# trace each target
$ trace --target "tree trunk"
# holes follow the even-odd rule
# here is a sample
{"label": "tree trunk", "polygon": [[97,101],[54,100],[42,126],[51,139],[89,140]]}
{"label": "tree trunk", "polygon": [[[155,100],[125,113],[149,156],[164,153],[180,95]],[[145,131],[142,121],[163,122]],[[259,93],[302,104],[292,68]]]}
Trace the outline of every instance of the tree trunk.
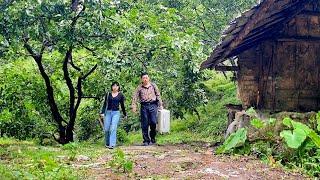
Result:
{"label": "tree trunk", "polygon": [[69,128],[69,125],[66,129],[66,139],[67,143],[72,142],[74,141],[73,136],[73,130],[74,128],[70,126]]}
{"label": "tree trunk", "polygon": [[67,144],[68,142],[66,138],[65,127],[61,125],[61,127],[60,125],[58,131],[59,135],[58,139],[56,139],[57,142],[61,144]]}

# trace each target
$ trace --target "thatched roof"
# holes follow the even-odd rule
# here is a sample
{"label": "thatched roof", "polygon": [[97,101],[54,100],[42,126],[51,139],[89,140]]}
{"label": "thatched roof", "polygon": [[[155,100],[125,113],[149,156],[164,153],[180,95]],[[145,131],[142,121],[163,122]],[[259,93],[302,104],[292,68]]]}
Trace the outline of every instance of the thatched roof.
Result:
{"label": "thatched roof", "polygon": [[243,13],[242,15],[231,22],[229,28],[223,33],[223,37],[221,43],[216,46],[213,52],[209,58],[201,64],[201,68],[213,68],[220,63],[231,57],[233,57],[265,40],[276,36],[276,33],[284,27],[284,25],[292,19],[303,10],[306,4],[313,1],[319,1],[317,0],[264,0],[260,3],[249,10]]}

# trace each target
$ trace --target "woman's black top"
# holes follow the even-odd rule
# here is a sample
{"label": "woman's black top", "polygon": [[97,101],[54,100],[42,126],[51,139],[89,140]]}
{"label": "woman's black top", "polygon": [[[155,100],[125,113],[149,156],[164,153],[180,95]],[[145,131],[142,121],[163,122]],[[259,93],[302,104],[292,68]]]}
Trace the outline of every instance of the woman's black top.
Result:
{"label": "woman's black top", "polygon": [[117,96],[115,97],[112,96],[112,93],[107,93],[105,96],[105,98],[102,109],[101,110],[101,114],[105,114],[106,109],[107,110],[114,111],[119,111],[119,103],[121,106],[122,111],[124,115],[125,116],[126,116],[126,112],[124,104],[125,98],[123,94],[119,92]]}

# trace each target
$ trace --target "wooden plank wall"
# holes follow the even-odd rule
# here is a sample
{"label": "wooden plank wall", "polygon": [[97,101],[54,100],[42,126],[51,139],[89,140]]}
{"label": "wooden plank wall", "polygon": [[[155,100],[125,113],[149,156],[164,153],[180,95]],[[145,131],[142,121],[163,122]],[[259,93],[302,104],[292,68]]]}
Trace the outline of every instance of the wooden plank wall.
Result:
{"label": "wooden plank wall", "polygon": [[267,40],[256,47],[246,51],[241,54],[238,62],[240,70],[238,76],[238,85],[239,97],[242,101],[245,107],[252,106],[263,109],[267,109],[275,111],[307,111],[320,109],[320,18],[320,2],[314,0],[314,3],[306,6],[305,10],[298,15],[286,25],[284,29],[279,34],[279,38],[272,40]]}
{"label": "wooden plank wall", "polygon": [[239,78],[237,79],[238,85],[238,97],[242,102],[243,107],[246,108],[251,106],[255,106],[257,100],[258,90],[258,78],[257,74],[258,70],[258,62],[256,56],[259,52],[257,53],[255,48],[252,48],[248,50],[239,55],[238,60],[239,58],[238,63],[239,69],[237,77]]}

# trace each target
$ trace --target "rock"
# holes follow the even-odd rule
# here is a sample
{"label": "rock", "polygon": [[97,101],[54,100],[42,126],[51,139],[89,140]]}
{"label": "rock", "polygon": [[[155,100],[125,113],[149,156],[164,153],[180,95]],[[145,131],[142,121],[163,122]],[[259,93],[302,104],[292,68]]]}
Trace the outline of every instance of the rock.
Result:
{"label": "rock", "polygon": [[228,179],[229,177],[230,176],[226,175],[219,171],[215,169],[211,168],[205,168],[202,172],[202,173],[209,174],[214,174],[221,177],[226,178]]}
{"label": "rock", "polygon": [[249,114],[248,116],[244,110],[242,111],[236,112],[235,114],[235,118],[233,122],[231,123],[230,124],[228,127],[224,137],[225,137],[225,139],[231,134],[235,132],[239,129],[245,127],[247,127],[250,123],[249,124],[250,120]]}
{"label": "rock", "polygon": [[77,164],[74,164],[73,167],[80,168],[99,168],[104,164],[98,163],[94,163],[90,164],[79,164],[81,165]]}
{"label": "rock", "polygon": [[76,160],[79,161],[89,161],[90,159],[90,158],[84,155],[78,155],[77,157],[76,155]]}
{"label": "rock", "polygon": [[60,160],[68,160],[68,157],[66,156],[60,155],[62,156],[57,156],[57,159]]}
{"label": "rock", "polygon": [[166,156],[167,158],[167,154],[164,154],[156,156],[156,158],[161,160],[165,159]]}

